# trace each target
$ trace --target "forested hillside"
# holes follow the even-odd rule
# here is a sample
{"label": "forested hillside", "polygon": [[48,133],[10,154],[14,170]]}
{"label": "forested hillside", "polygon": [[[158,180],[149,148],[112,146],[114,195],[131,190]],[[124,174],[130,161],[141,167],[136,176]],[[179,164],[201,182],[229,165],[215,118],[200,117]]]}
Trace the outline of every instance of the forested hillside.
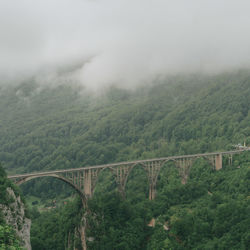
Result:
{"label": "forested hillside", "polygon": [[84,166],[125,160],[187,153],[206,152],[223,149],[235,143],[249,142],[250,122],[249,112],[250,102],[250,72],[240,72],[240,73],[220,75],[215,77],[195,76],[172,77],[155,83],[150,86],[139,88],[133,91],[111,88],[104,94],[93,96],[83,89],[66,85],[51,87],[38,86],[33,80],[14,87],[2,87],[0,91],[1,96],[0,101],[1,114],[0,119],[0,158],[6,169],[11,173],[16,173]]}
{"label": "forested hillside", "polygon": [[[13,86],[0,85],[0,161],[6,170],[11,174],[80,167],[128,160],[143,159],[164,156],[197,153],[233,149],[233,145],[245,142],[250,145],[250,71],[240,71],[214,76],[195,75],[183,76],[174,76],[158,80],[151,84],[128,90],[112,87],[103,92],[93,93],[78,85],[53,85],[49,87],[38,84],[34,79]],[[147,199],[148,194],[147,178],[140,168],[134,170],[128,181],[126,195],[127,199],[123,200],[117,193],[113,177],[106,173],[99,180],[94,197],[88,205],[93,214],[89,214],[88,245],[90,249],[247,249],[250,244],[249,215],[250,201],[249,196],[250,183],[249,152],[235,157],[232,167],[225,160],[222,171],[214,172],[207,162],[197,161],[193,167],[187,184],[183,186],[175,169],[170,164],[161,172],[157,186],[157,199],[151,203]],[[38,211],[34,208],[31,214],[34,222],[32,229],[32,243],[35,249],[62,249],[66,246],[71,246],[68,241],[69,234],[73,234],[79,220],[66,223],[67,218],[77,217],[81,211],[79,203],[75,201],[74,210],[69,204],[63,208],[57,208],[45,214]],[[40,197],[44,199],[70,196],[72,191],[58,181],[47,178],[29,181],[22,188],[25,194]],[[157,221],[154,228],[146,226],[153,217]]]}

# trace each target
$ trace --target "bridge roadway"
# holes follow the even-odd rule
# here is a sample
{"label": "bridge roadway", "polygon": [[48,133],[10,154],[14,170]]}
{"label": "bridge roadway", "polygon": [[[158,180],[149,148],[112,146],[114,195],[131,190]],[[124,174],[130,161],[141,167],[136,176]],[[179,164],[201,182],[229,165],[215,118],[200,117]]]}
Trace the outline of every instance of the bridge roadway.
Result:
{"label": "bridge roadway", "polygon": [[159,158],[122,162],[93,166],[70,169],[41,172],[8,176],[8,178],[12,180],[17,184],[21,184],[29,180],[40,177],[49,176],[58,178],[66,182],[76,189],[81,195],[88,198],[92,196],[97,179],[100,172],[105,169],[110,169],[115,175],[116,182],[117,182],[119,191],[124,195],[126,182],[129,174],[135,165],[141,165],[147,173],[149,182],[149,199],[154,199],[156,192],[156,183],[161,167],[168,161],[174,161],[182,179],[182,183],[185,184],[191,167],[194,161],[198,158],[204,158],[210,162],[213,167],[217,170],[222,169],[222,157],[225,155],[229,156],[229,164],[232,164],[232,156],[246,151],[250,151],[250,147],[245,147],[247,148],[237,150],[220,152],[205,153],[189,155],[173,156]]}
{"label": "bridge roadway", "polygon": [[157,158],[142,160],[131,161],[106,164],[91,166],[87,167],[75,168],[62,170],[58,170],[43,172],[36,172],[29,174],[20,174],[16,175],[8,176],[9,179],[13,179],[23,177],[41,176],[51,174],[63,173],[70,172],[74,172],[82,170],[101,169],[111,167],[121,166],[135,164],[145,163],[149,162],[162,161],[173,160],[187,158],[198,158],[206,156],[215,156],[220,154],[224,155],[228,155],[237,154],[246,151],[250,151],[250,148],[245,149],[230,151],[219,152],[205,153],[189,155],[174,156]]}

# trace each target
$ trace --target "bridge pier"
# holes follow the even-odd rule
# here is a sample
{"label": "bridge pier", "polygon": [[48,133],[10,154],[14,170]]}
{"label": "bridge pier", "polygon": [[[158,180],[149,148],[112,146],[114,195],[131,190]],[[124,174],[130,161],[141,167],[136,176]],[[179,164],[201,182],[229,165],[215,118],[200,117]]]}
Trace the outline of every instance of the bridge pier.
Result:
{"label": "bridge pier", "polygon": [[182,159],[176,160],[176,164],[178,169],[179,169],[179,173],[181,177],[181,183],[186,185],[187,181],[189,174],[191,168],[195,159],[191,158],[186,158],[188,159]]}
{"label": "bridge pier", "polygon": [[152,161],[154,162],[143,163],[142,165],[146,172],[148,177],[149,185],[149,200],[154,200],[156,196],[156,186],[157,180],[160,170],[162,166],[162,163],[159,161]]}
{"label": "bridge pier", "polygon": [[93,197],[92,196],[92,189],[91,191],[92,187],[91,189],[92,184],[91,177],[91,170],[85,170],[84,173],[84,193],[87,198]]}
{"label": "bridge pier", "polygon": [[119,166],[114,169],[115,168],[111,168],[115,175],[115,179],[118,186],[118,190],[122,197],[123,198],[125,199],[125,188],[128,176],[133,167],[133,165],[121,165],[123,166]]}
{"label": "bridge pier", "polygon": [[233,155],[231,155],[233,154],[229,155],[228,162],[228,163],[231,167],[233,160]]}
{"label": "bridge pier", "polygon": [[97,180],[100,169],[83,169],[84,177],[83,183],[84,187],[83,192],[87,199],[92,197]]}
{"label": "bridge pier", "polygon": [[149,200],[154,200],[156,196],[156,185],[154,183],[150,183],[149,186]]}
{"label": "bridge pier", "polygon": [[222,169],[222,154],[217,154],[215,157],[215,169],[218,170]]}

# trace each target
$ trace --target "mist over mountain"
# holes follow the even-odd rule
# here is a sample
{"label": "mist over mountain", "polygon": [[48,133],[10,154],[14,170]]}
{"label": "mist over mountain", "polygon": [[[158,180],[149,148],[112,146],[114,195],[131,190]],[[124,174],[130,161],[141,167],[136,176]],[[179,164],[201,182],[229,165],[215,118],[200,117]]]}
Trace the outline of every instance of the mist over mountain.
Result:
{"label": "mist over mountain", "polygon": [[[48,78],[58,82],[78,82],[93,89],[99,89],[105,86],[116,85],[124,87],[132,87],[138,83],[151,81],[160,76],[169,74],[203,72],[208,73],[216,73],[250,66],[249,36],[250,18],[248,11],[250,6],[248,1],[219,0],[203,1],[192,0],[188,1],[146,1],[142,2],[138,0],[132,2],[108,0],[103,1],[73,0],[38,1],[24,0],[20,2],[0,0],[0,70],[1,82],[17,82],[28,77],[39,77],[40,83],[47,82]],[[67,72],[62,76],[57,74],[63,67]]]}

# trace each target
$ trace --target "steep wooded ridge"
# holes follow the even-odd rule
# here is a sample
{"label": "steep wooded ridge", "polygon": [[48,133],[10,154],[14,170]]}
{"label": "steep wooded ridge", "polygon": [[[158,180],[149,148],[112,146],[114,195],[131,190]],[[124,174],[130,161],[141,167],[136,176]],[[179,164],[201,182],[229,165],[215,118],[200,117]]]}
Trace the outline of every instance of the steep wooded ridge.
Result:
{"label": "steep wooded ridge", "polygon": [[[169,77],[131,91],[112,87],[102,94],[93,95],[80,86],[58,85],[47,87],[36,84],[34,79],[15,86],[0,85],[0,160],[7,171],[12,174],[44,170],[71,168],[122,161],[183,154],[188,154],[232,149],[232,145],[245,142],[250,145],[250,71],[242,71],[214,76],[204,76],[198,75]],[[92,212],[89,216],[88,245],[90,249],[246,249],[250,242],[249,222],[249,189],[250,185],[249,152],[235,157],[232,166],[228,166],[227,162],[223,162],[223,170],[215,173],[206,162],[197,161],[192,168],[188,182],[185,186],[181,185],[179,176],[171,164],[160,173],[157,189],[157,197],[155,201],[147,202],[147,177],[140,168],[135,168],[129,178],[126,193],[127,199],[123,200],[117,194],[114,179],[110,174],[104,172],[100,179],[94,196],[89,205]],[[79,219],[69,222],[66,218],[78,218],[81,209],[77,200],[74,206],[68,205],[63,210],[56,209],[46,214],[33,211],[32,215],[34,219],[33,228],[31,233],[35,249],[63,249],[67,246],[72,247],[71,241],[80,248],[79,237],[77,231]],[[34,180],[24,184],[22,188],[25,194],[34,195],[46,198],[73,192],[58,181],[47,178]],[[156,225],[152,228],[147,226],[153,217]]]}

